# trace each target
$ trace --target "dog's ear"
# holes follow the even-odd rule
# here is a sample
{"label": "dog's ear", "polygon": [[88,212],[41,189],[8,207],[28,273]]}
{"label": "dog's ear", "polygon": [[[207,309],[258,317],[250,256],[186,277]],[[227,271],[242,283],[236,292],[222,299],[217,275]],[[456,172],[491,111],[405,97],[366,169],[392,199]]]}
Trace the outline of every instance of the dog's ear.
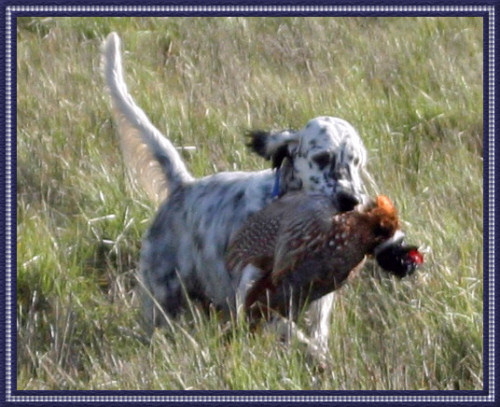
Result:
{"label": "dog's ear", "polygon": [[292,158],[289,150],[289,146],[290,145],[286,144],[284,145],[279,147],[276,151],[272,156],[272,168],[280,168],[282,164],[282,163],[285,159],[289,159],[291,162]]}
{"label": "dog's ear", "polygon": [[285,130],[277,132],[270,132],[258,130],[248,132],[247,135],[250,139],[247,146],[259,155],[268,160],[272,160],[273,168],[279,167],[285,158],[291,158],[291,152],[298,142],[298,133],[292,130]]}

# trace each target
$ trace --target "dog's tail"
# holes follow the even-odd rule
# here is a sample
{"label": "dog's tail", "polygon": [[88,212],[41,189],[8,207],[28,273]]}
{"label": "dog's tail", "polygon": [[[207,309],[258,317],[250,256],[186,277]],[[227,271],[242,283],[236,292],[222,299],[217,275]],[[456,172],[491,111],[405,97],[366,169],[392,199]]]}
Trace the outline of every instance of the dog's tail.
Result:
{"label": "dog's tail", "polygon": [[139,180],[141,185],[152,199],[159,202],[166,197],[168,192],[193,179],[186,167],[179,153],[169,140],[152,124],[144,112],[134,101],[129,93],[123,77],[120,47],[120,40],[117,34],[113,32],[107,36],[102,49],[102,69],[112,100],[114,119],[117,125],[122,150],[127,166]]}

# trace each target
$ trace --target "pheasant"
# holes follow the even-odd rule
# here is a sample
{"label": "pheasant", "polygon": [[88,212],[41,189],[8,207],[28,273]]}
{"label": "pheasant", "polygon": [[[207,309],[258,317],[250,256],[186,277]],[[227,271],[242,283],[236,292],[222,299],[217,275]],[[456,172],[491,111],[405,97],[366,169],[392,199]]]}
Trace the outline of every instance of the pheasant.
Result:
{"label": "pheasant", "polygon": [[255,316],[265,316],[266,310],[277,311],[282,315],[296,319],[299,312],[307,302],[313,301],[338,288],[362,267],[366,256],[376,254],[377,260],[382,267],[401,277],[412,273],[424,259],[416,247],[406,247],[394,236],[399,230],[400,224],[395,207],[387,197],[382,195],[359,210],[338,213],[328,197],[321,195],[308,195],[301,192],[286,195],[250,217],[231,240],[226,257],[226,264],[231,273],[237,273],[236,279],[240,278],[244,267],[250,264],[261,271],[247,292],[244,305],[246,310]]}

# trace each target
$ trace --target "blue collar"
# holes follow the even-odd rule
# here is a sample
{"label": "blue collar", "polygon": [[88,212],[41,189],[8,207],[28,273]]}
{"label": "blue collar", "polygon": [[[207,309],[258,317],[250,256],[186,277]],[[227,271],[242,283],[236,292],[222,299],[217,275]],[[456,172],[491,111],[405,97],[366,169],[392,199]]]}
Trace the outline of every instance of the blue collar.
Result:
{"label": "blue collar", "polygon": [[279,196],[280,188],[280,167],[276,168],[275,179],[271,197],[273,199],[277,198]]}

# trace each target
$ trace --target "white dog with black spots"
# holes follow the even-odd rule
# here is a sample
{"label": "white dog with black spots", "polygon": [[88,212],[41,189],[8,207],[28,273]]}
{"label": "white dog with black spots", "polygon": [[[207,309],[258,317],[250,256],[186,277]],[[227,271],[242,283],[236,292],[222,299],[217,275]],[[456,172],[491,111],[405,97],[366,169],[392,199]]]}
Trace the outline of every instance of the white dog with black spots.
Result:
{"label": "white dog with black spots", "polygon": [[[231,273],[226,270],[224,258],[226,249],[231,237],[251,214],[261,209],[274,199],[291,191],[301,190],[328,195],[339,211],[349,210],[365,200],[365,191],[361,176],[366,160],[366,150],[355,129],[346,121],[333,117],[323,116],[310,120],[303,129],[271,132],[255,131],[249,133],[250,141],[249,145],[256,153],[272,161],[274,168],[256,172],[223,172],[197,179],[191,175],[176,148],[150,121],[144,112],[138,107],[129,93],[123,77],[119,36],[111,32],[103,45],[103,71],[112,101],[114,119],[117,124],[122,148],[127,166],[133,169],[151,197],[162,200],[160,207],[143,240],[140,262],[140,278],[144,291],[144,313],[151,327],[163,324],[165,317],[175,317],[186,305],[186,295],[191,299],[227,312],[235,311],[238,286],[244,291],[249,285],[231,279]],[[312,348],[325,352],[328,344],[330,316],[333,304],[333,292],[314,302],[309,311],[309,342]],[[252,269],[241,279],[251,284]]]}

